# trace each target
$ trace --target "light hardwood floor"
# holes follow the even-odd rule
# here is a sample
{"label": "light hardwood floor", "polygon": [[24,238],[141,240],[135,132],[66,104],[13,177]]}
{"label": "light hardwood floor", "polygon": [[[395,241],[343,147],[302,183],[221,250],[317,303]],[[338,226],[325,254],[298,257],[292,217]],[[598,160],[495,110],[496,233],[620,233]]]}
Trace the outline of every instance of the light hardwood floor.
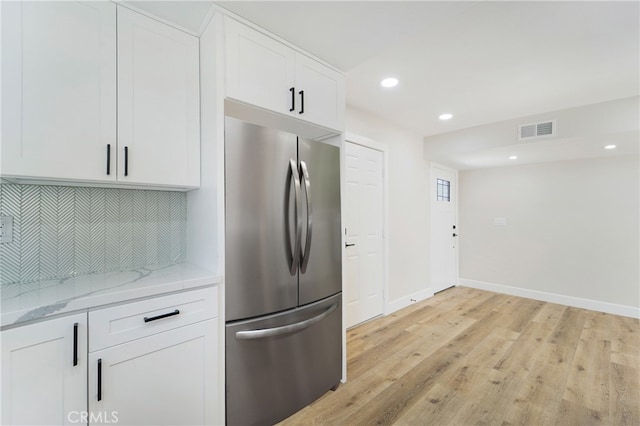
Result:
{"label": "light hardwood floor", "polygon": [[347,336],[348,382],[284,421],[282,425],[635,425],[640,425],[640,343],[639,320],[462,287],[456,287],[390,315],[350,329]]}

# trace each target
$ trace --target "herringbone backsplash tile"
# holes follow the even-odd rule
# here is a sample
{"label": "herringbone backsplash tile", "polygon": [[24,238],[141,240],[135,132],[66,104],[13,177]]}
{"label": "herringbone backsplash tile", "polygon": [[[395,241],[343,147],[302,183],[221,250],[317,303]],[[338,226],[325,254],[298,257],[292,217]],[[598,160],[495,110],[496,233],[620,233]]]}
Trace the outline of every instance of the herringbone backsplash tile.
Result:
{"label": "herringbone backsplash tile", "polygon": [[137,267],[180,262],[184,257],[186,242],[186,193],[175,192],[55,186],[0,184],[0,216],[13,216],[13,239],[11,243],[0,244],[0,284],[5,284],[55,278],[62,278],[90,273],[132,269]]}

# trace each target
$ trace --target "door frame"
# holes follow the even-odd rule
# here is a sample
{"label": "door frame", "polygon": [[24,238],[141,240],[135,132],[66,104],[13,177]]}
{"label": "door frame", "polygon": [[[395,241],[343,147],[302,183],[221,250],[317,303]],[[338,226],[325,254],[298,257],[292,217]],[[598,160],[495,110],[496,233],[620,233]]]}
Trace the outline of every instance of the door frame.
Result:
{"label": "door frame", "polygon": [[[454,220],[458,229],[459,220],[459,205],[458,203],[459,199],[458,195],[459,187],[459,175],[458,170],[451,168],[435,162],[430,162],[430,180],[429,184],[430,192],[430,201],[429,205],[430,211],[430,235],[433,236],[435,227],[433,217],[433,213],[436,201],[436,194],[431,191],[436,176],[435,169],[439,169],[445,171],[453,173],[455,177],[454,194],[452,201],[455,203],[454,214]],[[459,239],[455,247],[454,260],[454,287],[459,286]],[[433,286],[433,278],[432,257],[429,263],[429,277],[431,285]],[[430,257],[434,250],[433,243],[433,238],[431,238],[430,249]]]}
{"label": "door frame", "polygon": [[[388,178],[389,162],[388,147],[387,145],[350,132],[346,132],[345,137],[345,149],[342,154],[342,160],[345,167],[343,174],[343,187],[346,191],[346,143],[351,143],[375,150],[381,152],[383,157],[383,168],[382,172],[383,184],[382,190],[383,206],[383,228],[382,232],[383,242],[383,310],[382,315],[385,316],[389,314],[388,300],[389,290],[388,286],[389,284],[389,240],[388,236],[389,224],[389,205],[388,200],[389,176]],[[343,243],[343,265],[346,265],[346,254]],[[343,217],[342,234],[345,235],[344,216]],[[347,278],[343,267],[343,280]],[[343,304],[344,311],[346,304]]]}

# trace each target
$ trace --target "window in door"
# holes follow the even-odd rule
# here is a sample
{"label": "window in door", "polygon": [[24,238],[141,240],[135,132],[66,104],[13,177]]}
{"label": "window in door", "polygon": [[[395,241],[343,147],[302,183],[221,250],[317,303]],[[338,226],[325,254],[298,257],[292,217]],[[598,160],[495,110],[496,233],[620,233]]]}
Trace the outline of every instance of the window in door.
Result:
{"label": "window in door", "polygon": [[437,181],[437,189],[436,193],[437,197],[437,201],[441,201],[450,202],[450,181],[438,178]]}

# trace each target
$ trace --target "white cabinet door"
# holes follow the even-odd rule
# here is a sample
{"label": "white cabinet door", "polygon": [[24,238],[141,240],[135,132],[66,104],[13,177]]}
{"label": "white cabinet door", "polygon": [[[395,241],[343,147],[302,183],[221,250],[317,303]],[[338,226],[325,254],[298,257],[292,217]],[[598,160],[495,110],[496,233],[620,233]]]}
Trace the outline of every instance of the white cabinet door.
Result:
{"label": "white cabinet door", "polygon": [[103,419],[95,419],[91,424],[114,424],[117,417],[117,423],[129,425],[193,425],[214,424],[219,420],[217,415],[218,397],[217,371],[218,365],[217,342],[217,319],[211,319],[98,351],[89,354],[89,413],[103,413]]}
{"label": "white cabinet door", "polygon": [[80,417],[87,409],[86,381],[87,377],[87,327],[86,314],[79,314],[7,330],[2,332],[2,425],[58,425],[81,424]]}
{"label": "white cabinet door", "polygon": [[292,105],[294,87],[294,51],[290,48],[269,37],[231,19],[225,19],[226,80],[226,96],[253,105],[281,113],[292,114],[294,109]]}
{"label": "white cabinet door", "polygon": [[199,92],[199,43],[198,38],[119,6],[118,14],[118,180],[127,183],[192,187],[199,186],[200,177]]}
{"label": "white cabinet door", "polygon": [[3,176],[39,177],[93,181],[115,180],[115,168],[107,175],[107,145],[111,145],[113,158],[116,140],[116,6],[109,2],[1,2],[2,12],[2,153],[1,167]]}
{"label": "white cabinet door", "polygon": [[270,37],[227,17],[225,22],[226,92],[226,97],[285,115],[340,131],[344,128],[345,92],[343,75],[277,41]]}
{"label": "white cabinet door", "polygon": [[333,129],[343,129],[344,125],[345,93],[344,76],[333,70],[302,54],[295,54],[295,65],[296,91],[301,105],[296,108],[300,118]]}

